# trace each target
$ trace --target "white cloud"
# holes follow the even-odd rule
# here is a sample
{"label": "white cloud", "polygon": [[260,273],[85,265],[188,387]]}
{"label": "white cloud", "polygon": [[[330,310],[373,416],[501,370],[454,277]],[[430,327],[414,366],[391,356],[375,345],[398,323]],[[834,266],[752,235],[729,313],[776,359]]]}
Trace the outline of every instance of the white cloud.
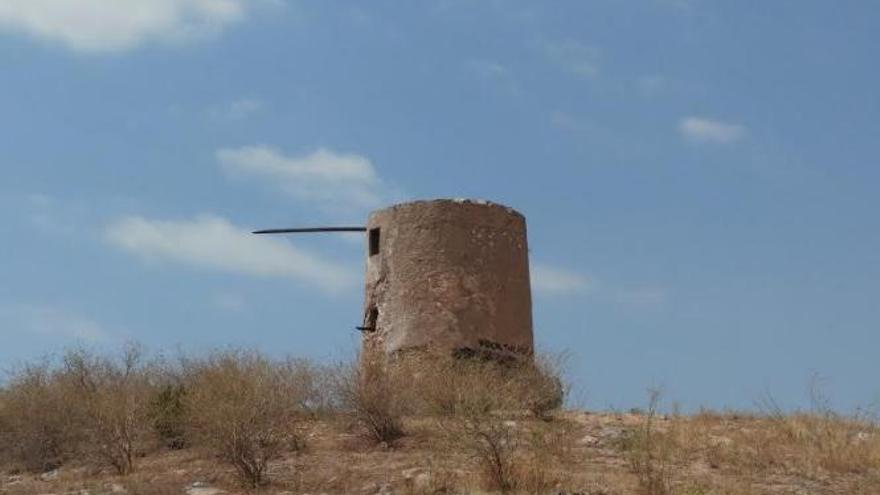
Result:
{"label": "white cloud", "polygon": [[579,292],[590,288],[590,280],[584,276],[575,272],[542,264],[532,264],[530,269],[531,285],[533,290],[538,293],[545,294],[555,294],[555,295]]}
{"label": "white cloud", "polygon": [[592,78],[598,76],[600,72],[600,65],[601,51],[596,47],[571,40],[558,42],[546,42],[541,45],[544,52],[548,58],[570,72],[579,76]]}
{"label": "white cloud", "polygon": [[685,138],[691,141],[701,143],[731,143],[743,139],[746,135],[747,129],[743,126],[695,116],[690,116],[681,120],[679,124],[679,130]]}
{"label": "white cloud", "polygon": [[217,152],[217,157],[227,175],[231,177],[251,177],[264,180],[278,187],[298,200],[314,202],[325,209],[338,210],[372,208],[382,203],[381,182],[369,159],[356,154],[345,154],[322,148],[306,155],[296,156],[286,156],[276,149],[265,146],[247,146],[233,149],[222,149]]}
{"label": "white cloud", "polygon": [[24,304],[2,304],[0,308],[0,326],[4,331],[21,332],[33,335],[59,338],[89,342],[103,342],[110,339],[109,335],[99,323],[64,309],[51,306]]}
{"label": "white cloud", "polygon": [[105,236],[112,245],[149,260],[174,262],[232,273],[263,277],[287,277],[307,283],[328,292],[335,292],[355,286],[356,273],[344,267],[276,238],[253,235],[222,218],[214,216],[201,216],[192,220],[174,221],[153,220],[136,216],[130,216],[118,220],[106,229]]}
{"label": "white cloud", "polygon": [[230,25],[243,19],[248,8],[257,3],[265,3],[270,0],[10,0],[0,0],[0,29],[29,35],[38,38],[60,43],[75,51],[89,53],[126,51],[148,42],[178,43],[217,34]]}

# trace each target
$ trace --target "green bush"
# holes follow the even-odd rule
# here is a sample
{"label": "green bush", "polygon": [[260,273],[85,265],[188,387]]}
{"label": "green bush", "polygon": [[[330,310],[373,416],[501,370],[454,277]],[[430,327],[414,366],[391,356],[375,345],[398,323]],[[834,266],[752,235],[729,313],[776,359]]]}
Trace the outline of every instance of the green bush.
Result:
{"label": "green bush", "polygon": [[178,450],[186,447],[186,411],[185,402],[187,389],[181,384],[165,384],[157,391],[150,404],[150,415],[153,427],[161,442],[167,448]]}

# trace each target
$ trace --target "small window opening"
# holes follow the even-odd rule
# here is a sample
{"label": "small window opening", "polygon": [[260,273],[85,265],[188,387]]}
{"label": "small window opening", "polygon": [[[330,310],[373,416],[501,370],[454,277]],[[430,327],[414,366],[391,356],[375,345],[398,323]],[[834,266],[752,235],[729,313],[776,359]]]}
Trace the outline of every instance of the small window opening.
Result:
{"label": "small window opening", "polygon": [[376,307],[372,307],[368,314],[367,322],[367,326],[375,329],[378,319],[378,310]]}
{"label": "small window opening", "polygon": [[375,255],[379,253],[380,245],[380,228],[376,227],[369,230],[369,255],[371,256]]}
{"label": "small window opening", "polygon": [[374,306],[370,308],[365,316],[365,320],[363,326],[357,327],[357,329],[363,332],[372,332],[376,331],[377,322],[378,318],[378,309]]}

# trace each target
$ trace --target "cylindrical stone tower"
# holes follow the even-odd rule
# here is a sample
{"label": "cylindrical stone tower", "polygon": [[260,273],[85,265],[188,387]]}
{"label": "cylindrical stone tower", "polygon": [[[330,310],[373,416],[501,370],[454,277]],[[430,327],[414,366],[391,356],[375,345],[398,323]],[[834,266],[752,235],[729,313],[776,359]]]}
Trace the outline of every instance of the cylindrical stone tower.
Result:
{"label": "cylindrical stone tower", "polygon": [[415,349],[502,358],[529,356],[533,353],[533,338],[526,224],[524,216],[508,207],[484,201],[464,200],[433,200],[404,203],[371,213],[367,226],[367,262],[364,322],[364,350],[380,350],[390,354]]}

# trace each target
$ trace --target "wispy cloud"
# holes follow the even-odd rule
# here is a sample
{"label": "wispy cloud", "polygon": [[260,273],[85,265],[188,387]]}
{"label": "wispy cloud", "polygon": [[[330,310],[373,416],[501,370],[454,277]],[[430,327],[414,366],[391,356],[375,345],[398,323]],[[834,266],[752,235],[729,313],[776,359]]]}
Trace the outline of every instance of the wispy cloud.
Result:
{"label": "wispy cloud", "polygon": [[242,20],[250,7],[262,3],[279,3],[278,0],[1,0],[0,5],[0,29],[60,43],[72,50],[83,53],[122,52],[149,42],[177,43],[216,35],[230,25]]}
{"label": "wispy cloud", "polygon": [[572,40],[564,40],[566,41],[545,42],[540,45],[542,50],[549,59],[564,69],[578,76],[592,78],[598,76],[600,72],[600,68],[601,50],[595,46]]}
{"label": "wispy cloud", "polygon": [[53,236],[59,235],[68,236],[75,234],[79,220],[87,213],[87,207],[76,201],[65,201],[46,194],[38,193],[31,193],[20,197],[20,208],[31,227],[42,234]]}
{"label": "wispy cloud", "polygon": [[49,337],[86,342],[105,342],[110,340],[110,335],[98,322],[62,308],[47,305],[17,304],[0,304],[0,328],[2,332],[23,333],[45,337]]}
{"label": "wispy cloud", "polygon": [[217,152],[217,157],[227,175],[234,178],[251,178],[263,180],[276,187],[298,200],[311,202],[327,210],[354,210],[375,207],[383,201],[382,183],[369,159],[360,155],[341,153],[321,147],[308,155],[288,156],[274,148],[266,146],[247,146],[233,149],[222,149]]}
{"label": "wispy cloud", "polygon": [[263,101],[257,98],[249,97],[238,99],[224,105],[216,106],[210,110],[210,117],[216,120],[241,120],[263,109],[264,105]]}
{"label": "wispy cloud", "polygon": [[724,144],[736,142],[746,137],[747,131],[745,126],[720,121],[702,117],[693,116],[689,116],[682,119],[679,123],[679,130],[686,140],[697,143],[715,143]]}
{"label": "wispy cloud", "polygon": [[482,77],[489,78],[498,78],[503,79],[509,77],[509,69],[501,63],[492,60],[476,59],[471,59],[466,62],[466,67],[474,73]]}
{"label": "wispy cloud", "polygon": [[[553,126],[566,131],[583,134],[602,135],[609,132],[588,119],[579,119],[568,113],[561,111],[553,111],[550,115],[550,121]],[[607,135],[602,138],[609,138]]]}
{"label": "wispy cloud", "polygon": [[650,75],[647,75],[640,77],[636,80],[636,87],[641,93],[648,96],[660,93],[669,83],[668,79],[665,76],[657,74]]}
{"label": "wispy cloud", "polygon": [[26,196],[24,203],[28,221],[36,229],[44,233],[57,233],[60,228],[62,232],[68,232],[70,227],[59,223],[56,219],[55,213],[57,205],[53,197],[40,193],[33,193]]}
{"label": "wispy cloud", "polygon": [[191,220],[157,220],[134,216],[130,216],[118,220],[106,228],[105,237],[114,246],[145,259],[161,262],[174,262],[201,268],[259,277],[285,277],[297,280],[331,293],[354,287],[357,274],[341,265],[276,238],[255,236],[217,216],[201,216]]}
{"label": "wispy cloud", "polygon": [[532,291],[537,295],[546,297],[557,296],[568,296],[582,294],[589,294],[597,303],[620,305],[636,309],[656,309],[664,306],[670,300],[670,290],[655,286],[623,286],[585,275],[577,271],[557,266],[540,263],[532,263],[530,271]]}
{"label": "wispy cloud", "polygon": [[574,271],[543,264],[537,264],[533,263],[530,269],[530,273],[532,289],[539,294],[550,295],[559,295],[575,293],[584,291],[590,289],[590,280],[586,277]]}
{"label": "wispy cloud", "polygon": [[509,68],[501,63],[493,60],[481,59],[471,59],[465,62],[465,69],[480,79],[495,86],[499,86],[514,96],[519,96],[523,93],[519,83]]}

